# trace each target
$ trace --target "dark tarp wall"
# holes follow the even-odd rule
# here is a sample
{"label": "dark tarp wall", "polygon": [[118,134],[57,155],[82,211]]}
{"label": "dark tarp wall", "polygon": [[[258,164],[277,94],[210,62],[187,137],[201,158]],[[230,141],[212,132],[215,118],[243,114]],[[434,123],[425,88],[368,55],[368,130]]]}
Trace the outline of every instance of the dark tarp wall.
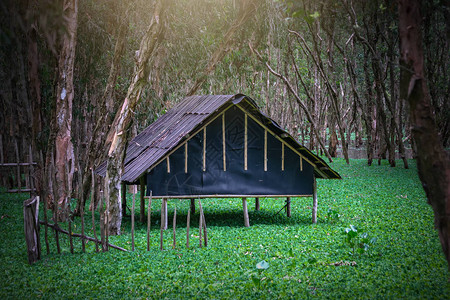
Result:
{"label": "dark tarp wall", "polygon": [[164,160],[147,174],[147,196],[151,190],[154,197],[171,196],[224,195],[246,195],[250,196],[279,195],[313,195],[313,167],[306,161],[302,160],[302,172],[300,168],[300,157],[288,147],[284,146],[284,172],[282,168],[282,143],[268,132],[267,135],[267,171],[264,171],[264,140],[265,130],[248,116],[247,120],[248,136],[247,135],[248,170],[244,170],[244,150],[245,114],[237,107],[233,106],[225,112],[226,168],[224,172],[223,161],[222,116],[220,115],[206,127],[206,171],[203,171],[203,129],[188,141],[188,156],[187,173],[185,173],[185,145],[182,146],[169,156],[170,173],[167,172],[167,160]]}

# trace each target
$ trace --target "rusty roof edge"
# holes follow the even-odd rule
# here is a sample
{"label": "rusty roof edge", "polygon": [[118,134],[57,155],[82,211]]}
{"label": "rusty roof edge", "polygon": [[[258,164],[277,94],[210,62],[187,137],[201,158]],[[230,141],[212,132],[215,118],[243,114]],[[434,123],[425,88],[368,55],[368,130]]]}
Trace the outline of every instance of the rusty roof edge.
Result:
{"label": "rusty roof edge", "polygon": [[[205,126],[203,122],[226,105],[231,101],[235,100],[237,96],[242,98],[238,101],[240,101],[246,97],[248,97],[242,94],[237,94],[233,95],[202,95],[192,96],[184,98],[180,103],[184,102],[186,98],[199,97],[206,97],[205,99],[210,96],[226,97],[226,100],[224,101],[210,113],[204,113],[198,114],[206,116],[199,123],[190,130],[183,135],[178,137],[177,140],[172,147],[164,148],[160,149],[167,149],[164,154],[159,157],[151,166],[147,166],[146,168],[142,168],[143,170],[138,176],[126,177],[128,179],[127,182],[133,182],[135,181],[150,169],[151,169],[156,165],[160,163],[160,161],[164,159],[164,157],[171,153],[173,149],[177,148],[178,145],[186,140],[186,136],[191,134],[194,131],[198,130],[199,125],[201,127]],[[140,157],[139,153],[134,159],[129,161],[127,165],[132,162],[133,162]],[[122,180],[124,179],[125,171],[122,175]],[[156,147],[146,147],[149,148],[158,148]],[[124,166],[124,172],[126,167]]]}

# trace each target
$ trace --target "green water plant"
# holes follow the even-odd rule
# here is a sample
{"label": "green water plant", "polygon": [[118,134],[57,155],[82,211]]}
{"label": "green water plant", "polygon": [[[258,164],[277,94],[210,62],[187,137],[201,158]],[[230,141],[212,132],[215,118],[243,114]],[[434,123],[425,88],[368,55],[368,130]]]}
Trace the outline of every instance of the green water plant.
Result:
{"label": "green water plant", "polygon": [[357,228],[353,225],[350,226],[344,230],[346,244],[351,248],[351,255],[357,254],[361,254],[368,253],[371,246],[376,242],[377,238],[374,237],[370,239],[368,233],[364,232],[365,233],[359,233]]}

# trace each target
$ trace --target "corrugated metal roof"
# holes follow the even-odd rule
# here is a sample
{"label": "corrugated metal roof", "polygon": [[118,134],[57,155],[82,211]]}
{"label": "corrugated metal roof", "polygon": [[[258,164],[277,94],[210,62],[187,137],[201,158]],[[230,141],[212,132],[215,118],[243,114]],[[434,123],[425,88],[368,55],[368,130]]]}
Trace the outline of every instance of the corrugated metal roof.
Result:
{"label": "corrugated metal roof", "polygon": [[[221,95],[193,96],[187,97],[175,106],[136,136],[128,145],[124,166],[124,171],[122,177],[122,181],[127,182],[134,182],[149,169],[153,167],[167,155],[193,132],[197,129],[201,128],[204,122],[213,118],[230,104],[238,104],[249,113],[282,139],[287,144],[296,150],[309,161],[314,164],[315,175],[319,178],[340,178],[339,174],[332,170],[323,160],[301,145],[291,136],[286,132],[274,121],[262,113],[252,99],[242,94],[235,95]],[[106,174],[106,161],[96,169],[96,173],[103,176]]]}

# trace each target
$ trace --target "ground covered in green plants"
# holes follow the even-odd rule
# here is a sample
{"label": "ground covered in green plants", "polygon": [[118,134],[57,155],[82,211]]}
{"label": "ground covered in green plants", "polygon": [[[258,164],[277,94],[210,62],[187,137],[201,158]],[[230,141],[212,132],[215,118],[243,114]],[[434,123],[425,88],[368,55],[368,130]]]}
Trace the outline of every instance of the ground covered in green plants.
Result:
{"label": "ground covered in green plants", "polygon": [[[261,199],[261,211],[254,211],[253,199],[249,199],[250,228],[243,227],[242,204],[240,199],[206,199],[202,201],[208,227],[209,246],[200,249],[198,245],[198,212],[193,216],[190,239],[191,247],[186,249],[186,218],[190,200],[169,202],[169,217],[173,217],[173,209],[177,207],[177,247],[172,249],[171,218],[168,229],[164,234],[164,251],[159,250],[160,201],[153,200],[152,208],[151,250],[146,252],[146,225],[138,223],[136,227],[136,251],[124,253],[113,249],[105,253],[96,253],[93,242],[88,243],[86,253],[81,253],[81,242],[75,241],[75,254],[70,254],[67,236],[62,237],[62,254],[57,255],[53,233],[50,241],[51,255],[46,254],[42,228],[43,259],[32,266],[28,265],[23,230],[22,196],[0,193],[0,299],[44,298],[48,299],[101,298],[206,298],[210,299],[269,298],[364,298],[425,298],[448,299],[450,292],[449,274],[436,232],[433,228],[433,214],[421,186],[414,161],[409,161],[411,169],[406,170],[401,167],[391,168],[385,163],[368,167],[365,160],[352,160],[350,167],[339,158],[330,165],[342,174],[343,180],[318,180],[319,207],[317,224],[311,224],[311,198],[292,199],[292,217],[288,219],[283,211],[277,214],[284,204],[282,199]],[[131,223],[129,215],[124,221],[124,235],[110,238],[110,242],[131,250]],[[75,222],[75,231],[80,233],[80,223],[78,218]]]}

